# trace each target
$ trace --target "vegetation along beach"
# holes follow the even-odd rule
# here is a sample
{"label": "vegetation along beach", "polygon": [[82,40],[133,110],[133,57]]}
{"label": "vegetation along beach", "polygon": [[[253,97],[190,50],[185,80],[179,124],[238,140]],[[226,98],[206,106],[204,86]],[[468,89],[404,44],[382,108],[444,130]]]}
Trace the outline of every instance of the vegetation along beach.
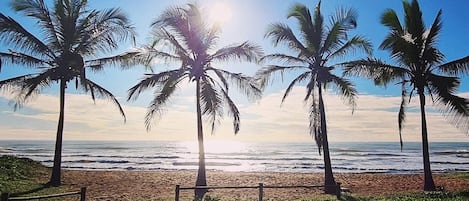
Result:
{"label": "vegetation along beach", "polygon": [[378,2],[374,1],[292,1],[248,0],[150,1],[44,0],[9,0],[0,2],[0,181],[1,201],[45,198],[55,200],[354,200],[469,200],[469,51],[467,2],[462,0],[436,2],[411,0]]}

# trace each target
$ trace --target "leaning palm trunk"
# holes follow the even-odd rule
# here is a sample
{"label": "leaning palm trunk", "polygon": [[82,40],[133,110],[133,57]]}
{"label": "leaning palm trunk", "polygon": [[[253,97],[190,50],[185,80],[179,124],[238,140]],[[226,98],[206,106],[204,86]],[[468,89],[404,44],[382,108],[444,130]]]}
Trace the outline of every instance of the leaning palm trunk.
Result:
{"label": "leaning palm trunk", "polygon": [[55,186],[60,186],[61,184],[61,164],[62,142],[63,137],[64,119],[65,99],[66,81],[62,80],[60,80],[60,111],[58,124],[57,131],[55,148],[54,159],[53,167],[51,176],[50,181],[50,185]]}
{"label": "leaning palm trunk", "polygon": [[322,89],[323,88],[319,87],[319,104],[321,123],[322,144],[324,157],[323,155],[325,170],[325,184],[324,182],[325,188],[325,193],[330,194],[335,194],[336,190],[335,185],[336,185],[332,170],[332,168],[330,156],[328,144],[326,121],[326,116],[322,94]]}
{"label": "leaning palm trunk", "polygon": [[422,150],[423,154],[424,174],[424,191],[434,191],[436,190],[432,175],[429,157],[429,149],[428,145],[427,128],[426,122],[425,107],[425,96],[423,93],[419,92],[420,105],[421,113],[422,138]]}
{"label": "leaning palm trunk", "polygon": [[[200,80],[197,80],[196,82],[197,114],[198,139],[199,155],[199,161],[198,165],[199,165],[197,178],[196,181],[196,186],[207,186],[206,177],[205,155],[204,146],[204,139],[203,132],[202,117],[200,101]],[[195,189],[195,198],[198,199],[202,199],[205,194],[207,191],[204,189]]]}

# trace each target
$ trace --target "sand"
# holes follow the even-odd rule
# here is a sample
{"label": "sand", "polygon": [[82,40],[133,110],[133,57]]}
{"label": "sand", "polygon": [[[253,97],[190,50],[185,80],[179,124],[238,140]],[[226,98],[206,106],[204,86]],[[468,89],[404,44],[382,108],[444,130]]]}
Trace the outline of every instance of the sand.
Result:
{"label": "sand", "polygon": [[[175,184],[188,187],[195,185],[196,171],[154,171],[150,172],[142,171],[97,171],[63,170],[63,184],[78,189],[83,186],[87,186],[87,200],[174,200]],[[422,191],[423,175],[411,174],[364,174],[335,174],[336,181],[341,182],[343,187],[349,189],[353,195],[370,196],[384,196],[392,194],[402,194]],[[208,186],[255,186],[259,183],[266,185],[321,185],[323,181],[323,174],[315,173],[248,173],[208,171],[207,176]],[[324,193],[319,189],[292,188],[294,189],[265,189],[265,200],[292,200],[304,198],[310,198]],[[207,194],[218,197],[224,200],[256,200],[258,196],[258,189],[231,189],[227,190],[213,190]],[[469,178],[459,178],[445,174],[433,174],[436,185],[442,187],[448,191],[454,191],[469,190]],[[193,190],[181,191],[182,200],[189,200],[193,194]]]}

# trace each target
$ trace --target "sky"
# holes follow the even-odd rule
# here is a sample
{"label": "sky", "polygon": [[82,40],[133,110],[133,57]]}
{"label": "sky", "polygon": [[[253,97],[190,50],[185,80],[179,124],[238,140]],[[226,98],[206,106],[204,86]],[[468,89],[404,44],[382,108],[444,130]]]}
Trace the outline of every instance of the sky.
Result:
{"label": "sky", "polygon": [[[126,102],[127,90],[138,82],[145,72],[142,66],[123,71],[111,66],[103,73],[89,76],[117,96],[123,107],[128,119],[125,123],[114,106],[105,100],[92,101],[89,95],[70,90],[66,97],[64,140],[196,140],[195,86],[189,83],[181,87],[171,101],[163,115],[156,119],[152,129],[147,132],[144,123],[144,117],[152,92],[145,93],[136,101]],[[212,136],[208,125],[205,129],[206,140],[251,141],[313,141],[308,131],[307,107],[303,101],[305,90],[304,85],[296,86],[284,104],[280,104],[283,93],[294,75],[286,74],[283,80],[279,78],[265,90],[262,100],[251,102],[235,93],[232,94],[241,112],[241,130],[237,135],[233,135],[232,120],[226,116]],[[351,78],[359,92],[358,105],[354,112],[331,90],[325,95],[328,131],[330,141],[383,141],[398,142],[397,112],[400,104],[400,88],[390,84],[387,88],[374,86],[371,81],[359,78]],[[274,47],[264,35],[269,24],[278,22],[287,23],[293,28],[297,28],[295,20],[286,18],[289,7],[295,2],[303,3],[313,10],[317,0],[294,1],[286,0],[201,0],[196,2],[205,10],[209,22],[220,20],[222,31],[218,45],[220,47],[249,40],[261,46],[266,54],[273,53],[291,53],[286,47]],[[11,104],[11,95],[4,92],[0,94],[0,140],[55,140],[59,108],[58,86],[53,86],[15,112]],[[443,10],[443,29],[438,46],[445,55],[445,60],[450,61],[469,55],[469,22],[468,1],[462,0],[443,1],[429,0],[420,0],[420,4],[427,26],[433,21],[439,9]],[[388,53],[377,48],[387,33],[387,29],[379,23],[379,18],[383,11],[389,8],[396,10],[402,17],[402,4],[400,0],[388,1],[362,0],[345,1],[335,0],[324,0],[322,4],[322,12],[325,18],[341,7],[357,9],[359,16],[357,29],[350,33],[364,36],[372,42],[375,49],[374,56],[390,62]],[[89,0],[90,8],[99,10],[114,7],[119,7],[128,14],[137,32],[137,46],[149,42],[150,23],[165,9],[172,6],[195,2],[180,0],[141,0],[137,1],[125,0],[115,0],[109,1]],[[469,142],[469,136],[448,123],[443,116],[428,104],[427,117],[430,141],[448,141]],[[410,105],[403,133],[403,141],[420,141],[420,116],[416,96]],[[0,12],[12,17],[32,32],[40,36],[40,31],[36,28],[35,21],[11,11],[8,1],[0,1]],[[260,65],[247,63],[221,63],[216,66],[227,70],[252,75],[262,67]],[[3,65],[0,74],[0,81],[28,71],[21,67]],[[463,75],[459,95],[469,98],[469,77]],[[133,43],[123,43],[113,54],[118,54],[134,48]],[[173,64],[158,64],[155,70],[172,68]],[[355,59],[365,57],[361,52],[345,59]],[[8,48],[2,44],[0,50],[5,52]]]}

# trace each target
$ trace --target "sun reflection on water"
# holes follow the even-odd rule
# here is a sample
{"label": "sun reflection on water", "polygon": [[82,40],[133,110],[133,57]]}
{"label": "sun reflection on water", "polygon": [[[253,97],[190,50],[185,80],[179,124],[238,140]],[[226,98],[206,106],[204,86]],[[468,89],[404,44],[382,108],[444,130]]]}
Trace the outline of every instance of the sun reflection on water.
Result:
{"label": "sun reflection on water", "polygon": [[[212,169],[226,171],[232,171],[236,172],[245,171],[249,171],[251,168],[249,162],[237,159],[235,159],[237,156],[244,155],[249,152],[249,148],[247,144],[242,142],[235,141],[213,140],[209,140],[204,142],[206,165],[207,169]],[[189,142],[182,142],[183,146],[186,147],[188,154],[199,154],[198,143],[195,141],[191,141]]]}

